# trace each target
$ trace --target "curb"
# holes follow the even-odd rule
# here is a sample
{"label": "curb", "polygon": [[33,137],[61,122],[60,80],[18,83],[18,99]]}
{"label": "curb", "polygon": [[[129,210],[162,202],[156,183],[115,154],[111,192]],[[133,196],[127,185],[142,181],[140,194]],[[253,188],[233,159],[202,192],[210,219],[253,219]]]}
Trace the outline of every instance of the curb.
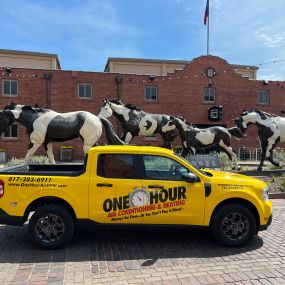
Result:
{"label": "curb", "polygon": [[269,198],[272,199],[285,199],[285,192],[279,192],[275,193],[269,193]]}

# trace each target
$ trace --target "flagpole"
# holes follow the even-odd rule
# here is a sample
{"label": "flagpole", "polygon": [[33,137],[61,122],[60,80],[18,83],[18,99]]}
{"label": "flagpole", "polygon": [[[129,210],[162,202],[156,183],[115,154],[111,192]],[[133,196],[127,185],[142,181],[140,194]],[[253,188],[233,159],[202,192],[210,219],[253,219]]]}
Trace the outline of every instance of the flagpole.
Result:
{"label": "flagpole", "polygon": [[209,42],[210,26],[210,2],[209,4],[210,0],[208,0],[208,17],[207,21],[208,19],[207,32],[207,55],[209,55]]}

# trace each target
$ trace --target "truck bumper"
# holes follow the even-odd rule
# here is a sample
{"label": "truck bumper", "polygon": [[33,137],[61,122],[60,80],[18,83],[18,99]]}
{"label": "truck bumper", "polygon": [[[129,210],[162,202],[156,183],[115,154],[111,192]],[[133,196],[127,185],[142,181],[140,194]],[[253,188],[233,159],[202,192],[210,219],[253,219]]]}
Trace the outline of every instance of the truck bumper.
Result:
{"label": "truck bumper", "polygon": [[0,209],[0,224],[11,225],[19,226],[23,225],[23,217],[19,216],[12,216],[6,213],[4,210]]}
{"label": "truck bumper", "polygon": [[267,224],[263,225],[260,225],[259,230],[260,231],[268,230],[266,229],[271,225],[273,217],[272,218],[272,214],[271,214],[268,220]]}

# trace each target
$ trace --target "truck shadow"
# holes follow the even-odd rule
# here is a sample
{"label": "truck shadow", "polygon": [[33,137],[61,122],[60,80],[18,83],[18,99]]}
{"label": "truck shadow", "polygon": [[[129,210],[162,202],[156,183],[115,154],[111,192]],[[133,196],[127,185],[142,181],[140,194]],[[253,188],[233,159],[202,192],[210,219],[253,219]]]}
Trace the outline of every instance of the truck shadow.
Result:
{"label": "truck shadow", "polygon": [[187,258],[188,261],[198,263],[205,259],[219,260],[223,261],[227,260],[227,256],[232,256],[242,254],[246,256],[251,252],[257,250],[263,246],[263,241],[259,236],[255,236],[247,245],[239,248],[225,247],[218,244],[214,239],[208,230],[202,230],[179,228],[101,228],[94,230],[81,230],[76,233],[67,247],[57,250],[44,250],[40,249],[29,239],[26,226],[21,228],[9,226],[0,226],[0,263],[36,263],[59,262],[74,262],[89,261],[91,262],[112,261],[139,260],[140,266],[145,267],[154,265],[158,260],[165,259],[170,259]]}

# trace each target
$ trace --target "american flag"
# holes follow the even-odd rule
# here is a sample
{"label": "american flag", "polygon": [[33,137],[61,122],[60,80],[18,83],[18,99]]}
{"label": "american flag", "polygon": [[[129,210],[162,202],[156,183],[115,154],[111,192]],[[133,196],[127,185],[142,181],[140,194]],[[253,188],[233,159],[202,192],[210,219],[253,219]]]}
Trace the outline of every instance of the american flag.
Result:
{"label": "american flag", "polygon": [[207,0],[206,9],[205,7],[204,21],[204,25],[207,25],[207,23],[209,15],[209,0]]}

